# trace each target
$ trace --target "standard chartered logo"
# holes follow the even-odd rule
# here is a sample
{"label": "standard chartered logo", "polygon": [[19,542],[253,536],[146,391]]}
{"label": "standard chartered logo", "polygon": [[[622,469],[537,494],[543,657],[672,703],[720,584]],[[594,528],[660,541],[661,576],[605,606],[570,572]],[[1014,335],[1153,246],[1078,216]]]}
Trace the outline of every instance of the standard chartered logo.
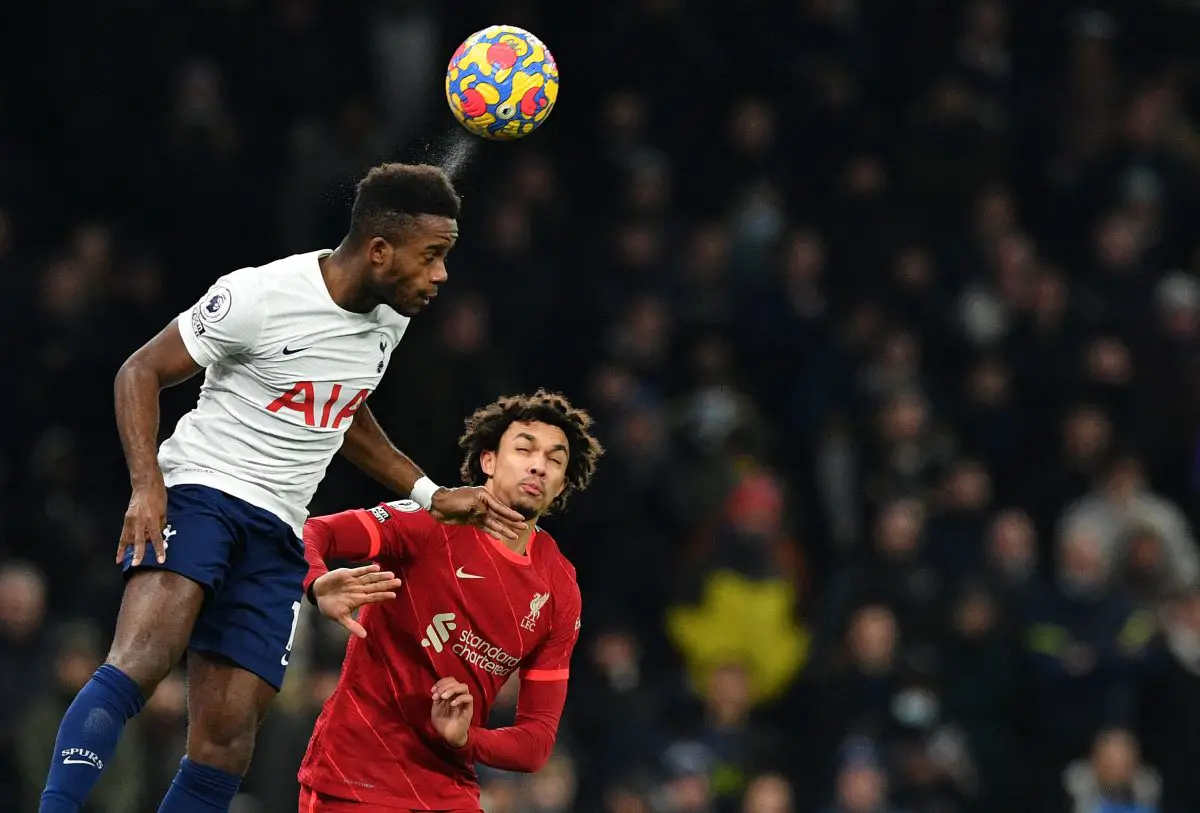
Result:
{"label": "standard chartered logo", "polygon": [[425,630],[426,637],[421,640],[422,647],[431,648],[437,653],[441,653],[449,646],[450,650],[468,664],[486,673],[502,676],[510,674],[519,664],[519,659],[500,647],[493,644],[469,628],[460,631],[452,644],[450,635],[457,630],[456,616],[453,612],[436,614]]}

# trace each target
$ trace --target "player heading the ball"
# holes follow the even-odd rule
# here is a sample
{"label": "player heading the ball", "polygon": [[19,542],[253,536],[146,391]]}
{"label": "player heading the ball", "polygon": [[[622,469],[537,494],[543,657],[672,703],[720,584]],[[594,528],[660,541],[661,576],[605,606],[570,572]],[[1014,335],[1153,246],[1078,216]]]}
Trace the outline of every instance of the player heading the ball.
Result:
{"label": "player heading the ball", "polygon": [[[73,701],[61,723],[41,804],[41,813],[77,813],[112,756],[124,726],[187,650],[189,716],[187,754],[159,812],[227,811],[250,761],[257,729],[281,683],[287,666],[307,570],[301,536],[309,502],[338,450],[361,470],[425,508],[432,521],[473,524],[514,539],[527,530],[524,519],[484,488],[440,489],[392,445],[367,405],[412,317],[426,307],[448,278],[444,260],[458,239],[459,198],[445,172],[433,166],[388,164],[371,169],[358,185],[348,232],[336,249],[309,252],[227,274],[123,364],[116,378],[116,414],[133,490],[116,554],[127,579],[112,647],[104,664]],[[159,392],[203,372],[198,402],[158,450]]]}
{"label": "player heading the ball", "polygon": [[[567,691],[570,658],[580,631],[581,600],[574,569],[550,534],[536,524],[541,517],[564,506],[571,494],[587,489],[603,449],[591,433],[591,418],[560,395],[539,391],[533,394],[505,397],[473,413],[459,442],[465,456],[461,471],[465,483],[478,484],[522,514],[532,525],[515,539],[469,527],[447,528],[410,500],[308,520],[305,530],[308,595],[323,612],[353,631],[338,686],[322,710],[300,772],[302,813],[356,813],[386,809],[477,811],[480,804],[475,762],[510,771],[535,771],[545,763],[553,747]],[[514,673],[521,677],[515,725],[494,730],[484,727],[496,696]],[[327,571],[324,558],[376,561],[366,568]],[[343,585],[358,582],[361,589],[350,593]],[[362,606],[358,622],[350,615]]]}

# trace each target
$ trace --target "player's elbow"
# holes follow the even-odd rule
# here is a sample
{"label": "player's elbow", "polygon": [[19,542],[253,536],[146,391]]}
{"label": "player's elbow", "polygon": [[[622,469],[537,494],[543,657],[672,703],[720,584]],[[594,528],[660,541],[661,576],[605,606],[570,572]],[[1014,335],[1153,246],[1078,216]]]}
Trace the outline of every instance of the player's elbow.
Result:
{"label": "player's elbow", "polygon": [[548,744],[546,748],[540,749],[532,755],[528,767],[524,772],[531,773],[535,773],[543,768],[548,763],[553,752],[554,743],[552,739]]}
{"label": "player's elbow", "polygon": [[521,770],[522,772],[533,773],[542,769],[547,763],[553,753],[556,741],[556,731],[547,727],[538,726],[543,730],[532,732],[532,742]]}
{"label": "player's elbow", "polygon": [[537,747],[514,756],[510,759],[500,759],[493,762],[484,763],[496,768],[516,773],[535,773],[542,769],[548,762],[553,751],[553,742],[546,748]]}
{"label": "player's elbow", "polygon": [[153,369],[140,354],[139,350],[128,357],[118,370],[114,380],[114,389],[118,396],[123,392],[145,389],[161,389],[158,378]]}

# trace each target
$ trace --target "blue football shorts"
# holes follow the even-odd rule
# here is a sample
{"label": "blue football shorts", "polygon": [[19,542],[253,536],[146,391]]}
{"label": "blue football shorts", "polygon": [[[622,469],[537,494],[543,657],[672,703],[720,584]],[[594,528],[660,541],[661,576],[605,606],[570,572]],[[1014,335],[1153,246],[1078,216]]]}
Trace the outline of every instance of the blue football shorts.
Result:
{"label": "blue football shorts", "polygon": [[217,653],[279,689],[286,670],[300,610],[307,565],[303,555],[303,543],[288,524],[270,512],[218,490],[197,484],[181,484],[168,489],[166,562],[159,564],[150,549],[140,565],[132,568],[132,547],[126,551],[123,567],[126,577],[139,570],[163,569],[181,574],[205,588],[205,600],[189,641],[188,650]]}

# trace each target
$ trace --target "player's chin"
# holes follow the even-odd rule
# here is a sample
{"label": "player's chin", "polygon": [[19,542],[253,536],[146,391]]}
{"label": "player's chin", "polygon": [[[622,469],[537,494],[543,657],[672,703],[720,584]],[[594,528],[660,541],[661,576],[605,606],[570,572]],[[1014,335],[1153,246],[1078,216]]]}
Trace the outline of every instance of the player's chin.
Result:
{"label": "player's chin", "polygon": [[541,505],[540,502],[528,497],[521,497],[511,502],[510,507],[521,515],[526,520],[532,520],[544,512],[546,506]]}
{"label": "player's chin", "polygon": [[388,303],[390,307],[402,316],[411,317],[418,315],[425,307],[429,300],[408,298],[404,300],[393,299]]}

